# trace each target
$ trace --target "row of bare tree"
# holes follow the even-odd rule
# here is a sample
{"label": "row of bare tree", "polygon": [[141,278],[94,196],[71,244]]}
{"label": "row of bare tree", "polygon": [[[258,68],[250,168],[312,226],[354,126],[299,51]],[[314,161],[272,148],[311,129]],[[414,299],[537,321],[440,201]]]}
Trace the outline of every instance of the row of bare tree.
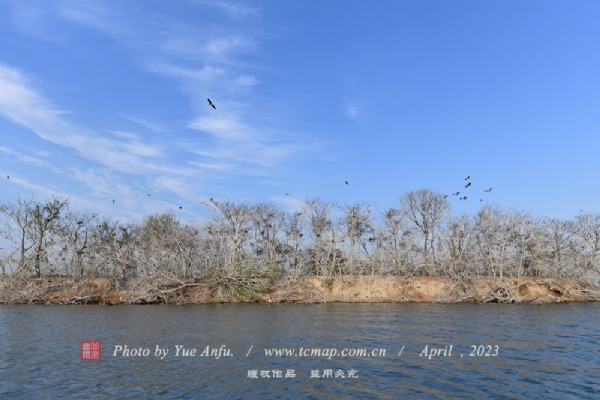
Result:
{"label": "row of bare tree", "polygon": [[148,216],[142,222],[125,224],[104,218],[95,213],[71,209],[66,199],[41,200],[16,198],[15,202],[0,204],[0,266],[4,275],[64,275],[79,278],[92,276],[127,277],[164,277],[176,279],[202,278],[216,271],[233,274],[249,269],[256,271],[274,269],[285,275],[339,275],[390,274],[408,276],[445,276],[453,278],[541,276],[562,279],[574,279],[597,284],[600,277],[600,214],[581,214],[570,220],[535,217],[527,213],[485,205],[474,215],[451,216],[451,205],[442,195],[426,188],[405,194],[396,205],[382,212],[367,204],[339,205],[334,202],[320,199],[307,200],[291,213],[266,203],[252,204],[213,200],[202,203],[213,211],[209,220],[182,223],[171,211]]}

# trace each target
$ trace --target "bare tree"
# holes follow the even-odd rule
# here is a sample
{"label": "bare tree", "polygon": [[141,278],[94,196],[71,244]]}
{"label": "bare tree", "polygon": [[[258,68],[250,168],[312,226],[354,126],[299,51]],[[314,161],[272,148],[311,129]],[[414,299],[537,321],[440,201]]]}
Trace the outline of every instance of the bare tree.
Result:
{"label": "bare tree", "polygon": [[570,232],[577,237],[578,237],[581,243],[580,260],[577,264],[583,268],[583,274],[586,280],[596,283],[600,275],[600,267],[598,257],[600,253],[600,214],[596,213],[586,213],[577,215],[573,224],[570,225]]}
{"label": "bare tree", "polygon": [[382,221],[383,225],[380,231],[379,238],[386,239],[381,241],[384,250],[386,254],[385,258],[392,267],[393,273],[401,275],[410,275],[414,274],[416,265],[411,255],[416,245],[414,232],[409,226],[410,221],[408,220],[407,215],[401,208],[391,207],[382,213]]}
{"label": "bare tree", "polygon": [[32,217],[32,211],[35,202],[34,199],[24,200],[18,196],[15,203],[4,203],[0,204],[0,212],[5,218],[0,221],[0,238],[9,241],[15,246],[8,254],[6,259],[10,265],[17,258],[16,270],[21,270],[25,268],[27,252],[35,245],[31,239]]}
{"label": "bare tree", "polygon": [[309,199],[293,212],[284,212],[274,205],[265,203],[251,204],[212,200],[202,203],[214,212],[208,219],[196,224],[180,221],[172,211],[146,216],[141,223],[124,224],[100,218],[95,214],[69,209],[68,201],[57,198],[42,201],[17,199],[13,203],[0,203],[0,263],[2,273],[19,277],[28,272],[38,277],[57,273],[75,277],[102,276],[117,278],[116,284],[130,277],[162,278],[154,281],[167,284],[188,285],[181,280],[206,276],[246,299],[252,299],[281,274],[325,276],[351,274],[445,275],[467,286],[473,277],[503,277],[543,276],[584,280],[596,284],[600,275],[600,214],[580,214],[571,220],[541,219],[519,211],[485,205],[473,216],[450,217],[450,205],[443,196],[427,188],[404,194],[397,205],[373,216],[374,206],[363,203],[338,206],[333,202],[319,199]]}
{"label": "bare tree", "polygon": [[472,256],[473,250],[473,239],[475,231],[473,219],[467,215],[464,215],[450,219],[445,240],[449,255],[447,274],[450,278],[466,281],[476,275],[477,264]]}
{"label": "bare tree", "polygon": [[276,261],[275,256],[283,252],[283,248],[280,239],[285,220],[285,214],[272,204],[263,203],[259,203],[250,208],[255,241],[255,253],[260,255],[264,254],[268,259],[272,263]]}
{"label": "bare tree", "polygon": [[569,230],[569,222],[557,219],[545,218],[542,222],[542,227],[545,231],[548,238],[548,242],[549,252],[548,256],[549,260],[549,269],[552,275],[560,278],[564,278],[563,271],[565,271],[564,264],[568,259],[566,251],[567,251],[569,242],[571,238],[572,234]]}
{"label": "bare tree", "polygon": [[[62,200],[55,196],[51,201],[38,201],[33,199],[29,201],[24,201],[18,198],[16,204],[1,204],[0,212],[10,219],[12,223],[4,220],[2,233],[5,238],[14,242],[17,237],[20,253],[20,258],[17,273],[24,272],[32,268],[34,275],[38,277],[42,275],[41,263],[47,260],[48,253],[53,246],[55,238],[53,234],[58,231],[61,215],[68,207],[68,200]],[[14,223],[18,228],[18,235],[11,234],[7,231]]]}
{"label": "bare tree", "polygon": [[230,273],[234,271],[236,267],[241,268],[244,256],[244,246],[248,244],[250,235],[251,223],[251,209],[249,205],[245,203],[235,203],[227,201],[210,200],[202,203],[213,211],[218,212],[221,222],[215,233],[220,236],[222,243],[225,238],[229,243],[229,247],[228,251],[229,257],[227,263]]}
{"label": "bare tree", "polygon": [[[307,261],[308,274],[315,274],[328,275],[330,269],[327,267],[336,261],[338,254],[332,246],[328,246],[324,236],[326,232],[331,232],[333,228],[331,213],[336,203],[329,201],[315,198],[304,201],[299,207],[302,212],[302,215],[312,235],[313,241],[312,245],[308,248],[309,258]],[[334,244],[335,240],[328,241]]]}
{"label": "bare tree", "polygon": [[[360,251],[362,251],[366,257],[370,257],[368,246],[376,240],[374,233],[374,228],[371,214],[373,206],[362,203],[356,203],[352,205],[345,205],[340,207],[342,214],[339,221],[340,228],[342,229],[342,237],[349,240],[350,246],[350,258],[349,262],[350,271],[354,272],[357,262],[361,257]],[[374,262],[371,262],[371,273],[374,274],[377,267]],[[361,271],[362,265],[359,269]]]}
{"label": "bare tree", "polygon": [[288,268],[291,275],[296,276],[300,275],[300,263],[304,239],[303,241],[304,234],[303,232],[305,227],[303,221],[301,212],[292,212],[285,220],[285,224],[283,229],[286,239],[285,241],[286,249],[290,249],[288,253],[290,257],[288,264]]}
{"label": "bare tree", "polygon": [[447,217],[451,208],[450,203],[446,200],[442,194],[436,193],[429,189],[420,189],[420,190],[406,193],[400,200],[401,207],[406,214],[410,221],[414,223],[422,235],[423,239],[423,252],[425,265],[430,265],[429,254],[432,253],[434,265],[436,263],[435,246],[436,234]]}
{"label": "bare tree", "polygon": [[58,248],[52,263],[55,273],[59,273],[60,268],[62,263],[63,273],[78,278],[82,278],[84,274],[84,257],[86,257],[88,246],[88,231],[98,215],[88,212],[82,212],[74,210],[70,210],[63,214],[56,230]]}

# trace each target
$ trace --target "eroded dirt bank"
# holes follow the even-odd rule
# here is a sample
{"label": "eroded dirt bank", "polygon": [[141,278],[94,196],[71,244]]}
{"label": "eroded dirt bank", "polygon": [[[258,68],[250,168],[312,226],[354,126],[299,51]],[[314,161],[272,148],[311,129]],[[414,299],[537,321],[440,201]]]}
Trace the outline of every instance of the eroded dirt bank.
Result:
{"label": "eroded dirt bank", "polygon": [[78,281],[68,278],[29,279],[25,280],[0,279],[0,304],[141,304],[156,303],[195,304],[233,302],[311,303],[336,302],[437,302],[444,303],[467,302],[497,302],[508,303],[515,302],[540,303],[600,301],[600,288],[577,282],[530,278],[496,280],[490,279],[477,279],[465,284],[437,277],[355,276],[317,277],[284,278],[273,285],[270,291],[251,298],[241,298],[236,292],[225,287],[217,287],[203,280],[174,282],[166,285],[157,279],[130,279],[126,283],[104,278],[92,278]]}

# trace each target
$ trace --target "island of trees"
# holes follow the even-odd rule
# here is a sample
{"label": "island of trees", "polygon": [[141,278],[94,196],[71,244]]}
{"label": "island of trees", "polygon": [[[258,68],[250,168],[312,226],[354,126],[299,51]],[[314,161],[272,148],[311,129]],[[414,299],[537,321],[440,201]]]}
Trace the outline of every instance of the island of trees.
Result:
{"label": "island of trees", "polygon": [[[343,204],[317,198],[304,201],[292,212],[267,203],[253,204],[210,199],[201,203],[211,210],[210,217],[196,221],[181,221],[173,211],[152,214],[137,222],[114,221],[91,211],[82,211],[70,207],[68,199],[25,199],[18,197],[12,202],[0,203],[0,303],[183,303],[222,301],[292,301],[315,302],[331,300],[346,301],[470,301],[493,302],[594,300],[600,299],[600,213],[582,213],[569,220],[540,217],[516,210],[485,204],[473,215],[451,215],[451,204],[445,196],[428,189],[407,192],[393,207],[380,211],[367,203]],[[438,285],[438,293],[433,297],[419,291],[420,286]],[[546,289],[532,296],[534,287]],[[334,289],[338,294],[326,297]]]}

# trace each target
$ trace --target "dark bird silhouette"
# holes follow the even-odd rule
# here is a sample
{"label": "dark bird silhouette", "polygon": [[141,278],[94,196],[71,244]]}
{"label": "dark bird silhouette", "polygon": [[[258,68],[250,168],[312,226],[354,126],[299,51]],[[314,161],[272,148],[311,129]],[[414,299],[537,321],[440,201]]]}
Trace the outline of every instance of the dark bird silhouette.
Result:
{"label": "dark bird silhouette", "polygon": [[212,196],[209,200],[210,201],[212,202],[213,200]]}
{"label": "dark bird silhouette", "polygon": [[493,188],[489,188],[491,189],[485,190],[485,192],[491,192]]}
{"label": "dark bird silhouette", "polygon": [[467,196],[463,196],[465,197],[461,197],[460,200],[467,200]]}
{"label": "dark bird silhouette", "polygon": [[147,194],[148,197],[152,195],[151,194]]}
{"label": "dark bird silhouette", "polygon": [[10,179],[9,175],[7,175],[7,179]]}
{"label": "dark bird silhouette", "polygon": [[454,193],[453,195],[457,196],[461,193],[459,192]]}
{"label": "dark bird silhouette", "polygon": [[443,199],[444,197],[444,199],[448,197],[448,195],[444,195]]}
{"label": "dark bird silhouette", "polygon": [[180,205],[179,207],[180,211],[182,208]]}
{"label": "dark bird silhouette", "polygon": [[480,199],[481,202],[484,202],[482,201],[484,200]]}
{"label": "dark bird silhouette", "polygon": [[468,176],[464,179],[467,180],[471,179],[470,178],[470,176]]}
{"label": "dark bird silhouette", "polygon": [[345,181],[345,184],[348,185],[348,181]]}
{"label": "dark bird silhouette", "polygon": [[469,183],[464,187],[466,188],[470,186],[471,186],[471,182],[467,182]]}
{"label": "dark bird silhouette", "polygon": [[115,200],[113,198],[112,203],[115,203]]}
{"label": "dark bird silhouette", "polygon": [[210,106],[214,109],[216,109],[216,107],[212,102],[210,99],[207,99]]}
{"label": "dark bird silhouette", "polygon": [[286,192],[286,195],[289,196],[289,193]]}

